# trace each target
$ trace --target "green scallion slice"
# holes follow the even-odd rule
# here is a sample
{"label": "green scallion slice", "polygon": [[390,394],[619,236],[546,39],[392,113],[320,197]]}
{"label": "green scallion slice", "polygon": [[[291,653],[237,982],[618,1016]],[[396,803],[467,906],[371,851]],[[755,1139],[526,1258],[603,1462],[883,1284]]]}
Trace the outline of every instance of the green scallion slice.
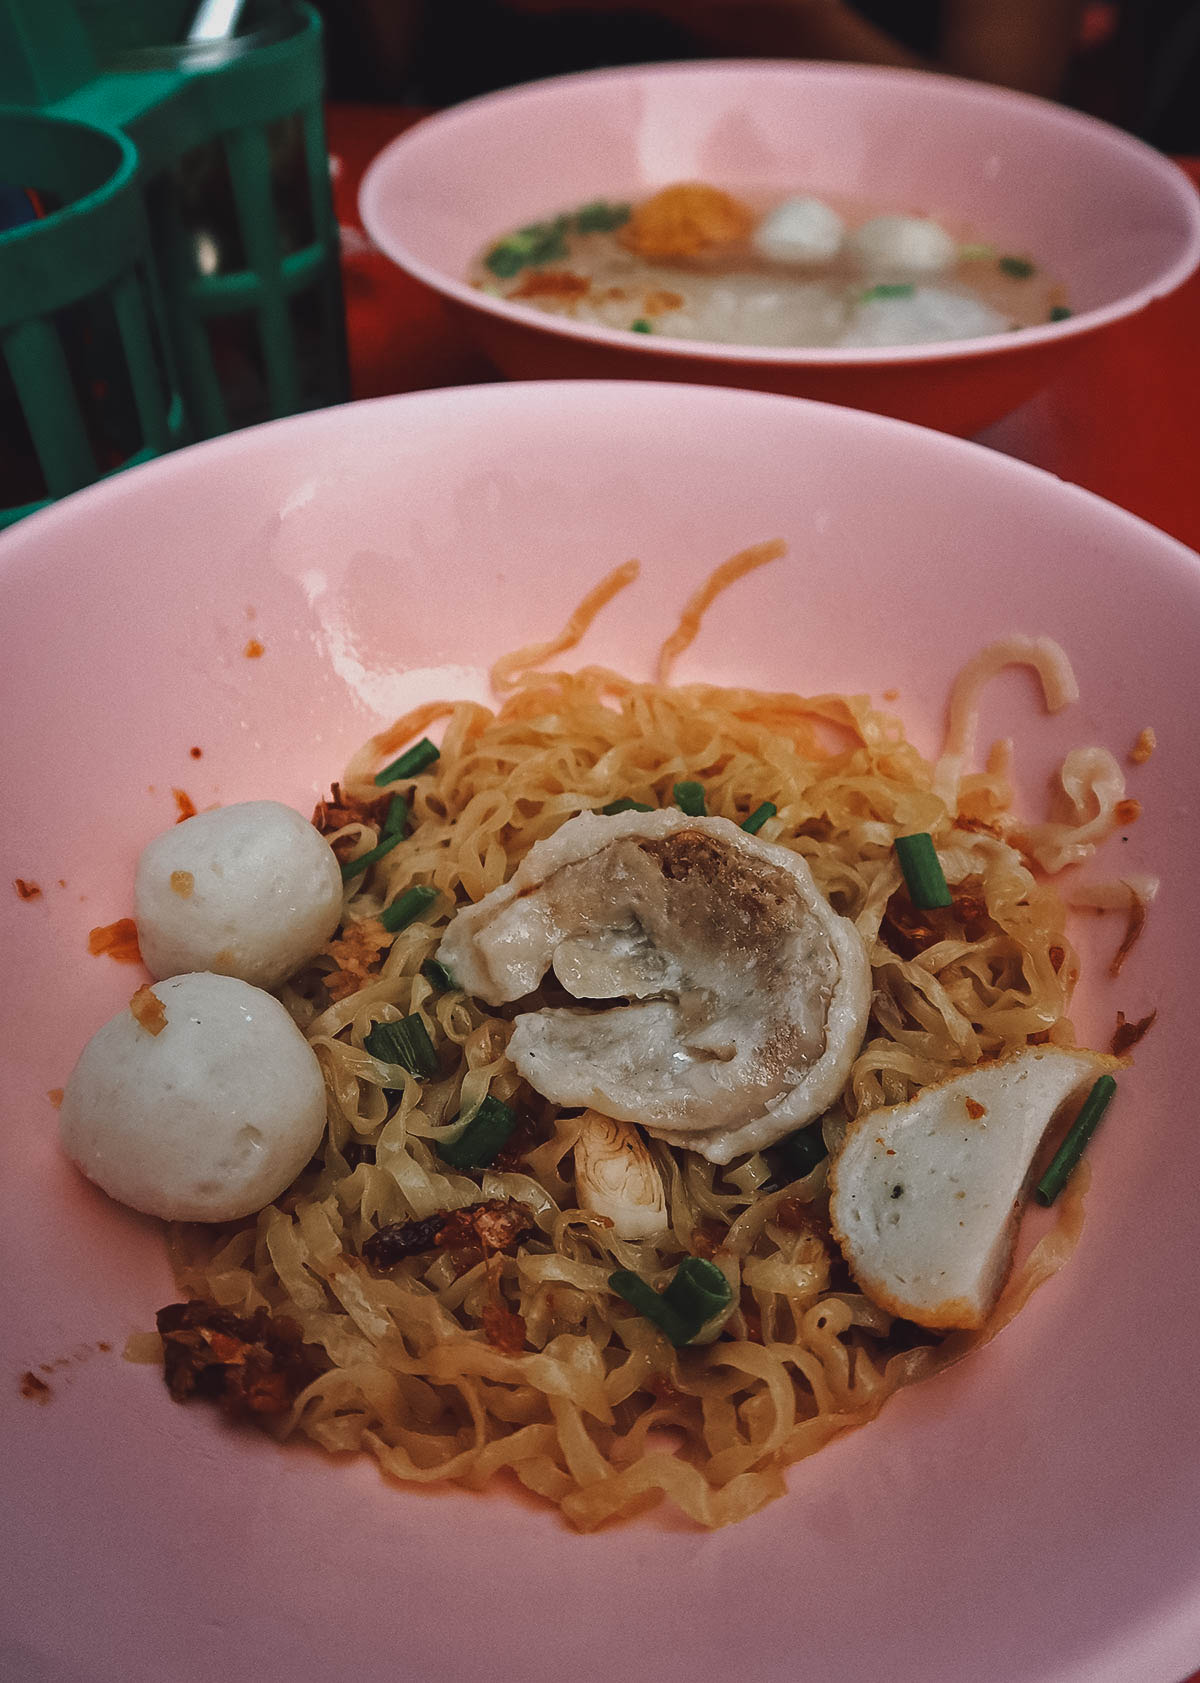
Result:
{"label": "green scallion slice", "polygon": [[773,802],[765,801],[754,810],[741,825],[742,830],[751,834],[757,834],[761,829],[767,820],[777,815],[777,806]]}
{"label": "green scallion slice", "polygon": [[820,1122],[815,1122],[800,1129],[785,1138],[776,1148],[776,1154],[781,1168],[788,1181],[803,1179],[829,1155]]}
{"label": "green scallion slice", "polygon": [[419,1014],[412,1014],[398,1021],[375,1023],[364,1038],[364,1048],[372,1056],[384,1062],[399,1064],[419,1079],[428,1079],[438,1074],[439,1066],[437,1056],[424,1024]]}
{"label": "green scallion slice", "polygon": [[513,279],[525,265],[527,260],[524,251],[510,242],[501,242],[487,253],[484,259],[485,266],[500,279]]}
{"label": "green scallion slice", "polygon": [[1037,1184],[1035,1195],[1040,1204],[1049,1205],[1054,1202],[1077,1165],[1085,1147],[1116,1091],[1116,1080],[1110,1075],[1103,1075],[1096,1081],[1047,1170]]}
{"label": "green scallion slice", "polygon": [[911,297],[915,291],[915,285],[911,283],[882,283],[871,287],[863,295],[862,301],[866,302],[875,299],[901,299]]}
{"label": "green scallion slice", "polygon": [[440,758],[440,750],[427,738],[413,745],[374,777],[374,785],[381,787],[416,775]]}
{"label": "green scallion slice", "polygon": [[433,957],[422,963],[421,973],[437,990],[443,992],[457,990],[458,983],[450,970]]}
{"label": "green scallion slice", "polygon": [[1071,309],[1064,305],[1054,305],[1049,312],[1049,321],[1052,323],[1059,322],[1070,318],[1073,313]]}
{"label": "green scallion slice", "polygon": [[408,818],[408,804],[404,796],[397,796],[392,799],[380,831],[380,839],[375,847],[357,858],[341,865],[342,882],[349,882],[361,874],[371,865],[391,851],[403,837]]}
{"label": "green scallion slice", "polygon": [[695,817],[706,816],[705,792],[702,784],[695,781],[684,781],[673,784],[673,801],[685,814]]}
{"label": "green scallion slice", "polygon": [[612,232],[625,224],[631,216],[632,208],[628,203],[614,203],[598,200],[581,207],[575,215],[575,227],[580,234],[595,232]]}
{"label": "green scallion slice", "polygon": [[466,1169],[484,1167],[491,1163],[510,1137],[517,1123],[517,1113],[511,1107],[488,1094],[480,1103],[456,1140],[438,1146],[439,1155],[452,1166]]}
{"label": "green scallion slice", "polygon": [[398,933],[429,909],[439,897],[436,889],[428,885],[416,884],[406,889],[381,911],[380,919],[385,929],[392,933]]}
{"label": "green scallion slice", "polygon": [[953,901],[938,859],[931,836],[927,832],[894,838],[894,846],[913,906],[926,909],[951,906]]}
{"label": "green scallion slice", "polygon": [[712,1262],[696,1257],[686,1257],[661,1295],[632,1270],[618,1270],[609,1277],[609,1287],[661,1330],[675,1347],[690,1343],[713,1317],[731,1304],[732,1294],[724,1274]]}
{"label": "green scallion slice", "polygon": [[653,331],[652,323],[646,318],[639,318],[631,323],[631,331],[643,334],[651,334]]}
{"label": "green scallion slice", "polygon": [[1036,267],[1029,259],[1013,255],[1002,255],[997,261],[999,269],[1006,275],[1015,279],[1029,279],[1036,273]]}
{"label": "green scallion slice", "polygon": [[647,812],[655,810],[650,806],[627,797],[623,797],[603,806],[599,811],[604,815],[615,815],[628,811],[642,811]]}
{"label": "green scallion slice", "polygon": [[402,795],[396,795],[391,800],[380,833],[380,839],[384,840],[396,836],[403,836],[407,825],[409,813],[408,800]]}

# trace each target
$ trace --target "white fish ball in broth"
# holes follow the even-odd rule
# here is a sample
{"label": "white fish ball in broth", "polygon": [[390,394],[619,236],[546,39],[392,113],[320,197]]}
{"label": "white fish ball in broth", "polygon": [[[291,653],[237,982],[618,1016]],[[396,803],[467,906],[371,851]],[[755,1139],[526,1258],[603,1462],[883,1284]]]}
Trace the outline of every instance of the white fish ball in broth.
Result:
{"label": "white fish ball in broth", "polygon": [[150,842],[140,856],[135,879],[135,918],[142,955],[152,974],[159,978],[195,971],[216,971],[264,988],[276,987],[317,951],[332,935],[342,913],[342,884],[338,861],[323,836],[293,808],[269,800],[231,805],[195,815]]}
{"label": "white fish ball in broth", "polygon": [[87,1177],[120,1202],[165,1219],[211,1222],[231,1221],[261,1209],[284,1190],[317,1149],[325,1123],[324,1081],[317,1057],[283,1006],[271,995],[235,978],[206,973],[176,976],[143,989],[87,1043],[67,1083],[58,1119],[63,1149]]}
{"label": "white fish ball in broth", "polygon": [[845,224],[836,211],[823,201],[812,197],[796,197],[784,201],[765,216],[758,226],[752,238],[753,247],[759,255],[773,262],[800,264],[816,264],[828,262],[838,255],[845,237]]}
{"label": "white fish ball in broth", "polygon": [[1012,325],[1010,319],[977,298],[943,288],[919,286],[905,296],[868,298],[856,306],[849,324],[837,343],[847,347],[879,347],[933,343],[989,336],[1004,332]]}
{"label": "white fish ball in broth", "polygon": [[931,276],[950,270],[957,258],[958,244],[947,231],[931,219],[896,215],[886,215],[871,219],[853,232],[848,243],[850,250],[863,269],[872,275]]}

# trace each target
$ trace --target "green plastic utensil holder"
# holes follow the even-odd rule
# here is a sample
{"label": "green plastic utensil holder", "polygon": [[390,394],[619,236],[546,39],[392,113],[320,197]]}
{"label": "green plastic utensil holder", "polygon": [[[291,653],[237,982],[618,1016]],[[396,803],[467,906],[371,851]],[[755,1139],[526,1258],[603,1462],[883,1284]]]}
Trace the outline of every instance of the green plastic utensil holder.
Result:
{"label": "green plastic utensil holder", "polygon": [[148,459],[188,439],[187,425],[163,330],[163,311],[137,172],[136,150],[123,136],[62,118],[0,107],[0,155],[4,172],[61,209],[0,234],[0,527],[118,468]]}
{"label": "green plastic utensil holder", "polygon": [[[141,242],[131,260],[146,294],[139,353],[126,359],[148,393],[151,366],[164,386],[164,415],[144,422],[145,439],[120,465],[233,428],[344,400],[349,395],[337,230],[332,210],[322,109],[321,23],[314,10],[296,0],[249,0],[238,37],[217,49],[196,50],[184,41],[196,0],[0,0],[0,100],[9,101],[7,118],[84,125],[121,159],[109,187],[63,184],[104,200],[94,214],[128,198],[121,230],[128,246],[135,222]],[[64,262],[56,242],[58,220],[79,218],[91,201],[22,173],[0,126],[0,179],[47,194],[54,209],[42,219],[0,235],[0,324],[46,321],[45,295],[27,285],[11,253],[45,245],[44,274],[87,282],[91,272]],[[33,400],[38,429],[25,390],[37,380],[34,353],[18,396],[50,499],[111,469],[99,462],[89,474],[78,441],[64,452],[73,472],[49,471],[55,406]],[[112,258],[117,243],[105,225],[91,255]],[[0,522],[29,510],[10,503]]]}

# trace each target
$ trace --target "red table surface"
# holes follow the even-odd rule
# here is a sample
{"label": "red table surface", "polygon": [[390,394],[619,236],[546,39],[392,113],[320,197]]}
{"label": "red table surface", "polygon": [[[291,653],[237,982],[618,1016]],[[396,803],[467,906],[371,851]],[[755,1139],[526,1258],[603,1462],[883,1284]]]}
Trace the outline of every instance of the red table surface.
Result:
{"label": "red table surface", "polygon": [[[1056,384],[983,435],[985,442],[1090,490],[1144,518],[1195,549],[1200,549],[1200,497],[1195,490],[1195,462],[1200,446],[1200,272],[1169,298],[1107,332]],[[344,264],[352,389],[357,398],[496,379],[495,369],[463,337],[434,294],[373,249],[348,252]],[[358,186],[368,163],[383,146],[427,113],[412,108],[345,104],[327,107],[328,145],[337,161],[332,193],[340,225],[361,229],[357,206]],[[1179,164],[1200,186],[1200,159],[1184,159]],[[1180,1683],[1200,1683],[1199,1671]]]}
{"label": "red table surface", "polygon": [[[1133,512],[1196,549],[1200,549],[1200,496],[1195,493],[1195,463],[1200,443],[1200,278],[1197,274],[1171,297],[1103,334],[1057,383],[985,434],[983,441],[1009,454],[1034,463]],[[463,337],[433,293],[400,271],[379,252],[348,251],[344,264],[352,385],[356,398],[495,379],[495,370]],[[361,228],[357,207],[358,185],[369,161],[390,140],[422,118],[424,111],[396,106],[334,104],[327,111],[330,150],[339,161],[333,186],[336,213],[343,227]],[[1200,158],[1180,162],[1181,166],[1200,185]]]}

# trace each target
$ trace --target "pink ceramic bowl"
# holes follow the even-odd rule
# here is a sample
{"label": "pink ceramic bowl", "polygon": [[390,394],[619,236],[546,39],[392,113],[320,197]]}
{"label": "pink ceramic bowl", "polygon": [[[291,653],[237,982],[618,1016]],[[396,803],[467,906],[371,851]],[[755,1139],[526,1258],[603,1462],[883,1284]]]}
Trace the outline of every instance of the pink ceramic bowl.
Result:
{"label": "pink ceramic bowl", "polygon": [[[0,538],[0,785],[6,793],[0,1113],[0,1435],[0,1676],[24,1683],[498,1683],[820,1679],[820,1683],[1173,1683],[1200,1660],[1200,1469],[1193,1353],[1200,1344],[1195,1211],[1200,1135],[1194,1123],[1197,920],[1194,677],[1200,645],[1200,565],[1173,541],[1082,492],[981,448],[846,409],[691,386],[556,383],[442,391],[325,411],[201,445],[83,492]],[[227,1428],[209,1409],[172,1404],[156,1370],[122,1362],[123,1342],[173,1296],[160,1227],[105,1200],[60,1157],[52,1102],[87,1035],[128,999],[142,972],[87,953],[88,930],[128,914],[137,851],[176,816],[175,788],[201,805],[267,796],[307,809],[367,733],[431,694],[480,694],[493,655],[556,630],[589,584],[632,554],[645,572],[594,627],[577,655],[643,675],[683,599],[715,563],[748,542],[780,535],[790,555],[727,593],[677,674],[816,691],[893,691],[918,743],[935,749],[951,674],[984,641],[1015,629],[1058,637],[1076,663],[1083,702],[1046,719],[1022,673],[988,691],[981,744],[1011,731],[1027,802],[1042,805],[1047,771],[1069,745],[1100,740],[1123,756],[1144,724],[1157,728],[1159,751],[1128,778],[1146,813],[1093,869],[1158,872],[1162,895],[1117,984],[1105,978],[1121,919],[1086,919],[1078,1032],[1104,1044],[1117,1012],[1160,1014],[1094,1144],[1089,1220],[1075,1258],[996,1342],[950,1374],[896,1397],[878,1421],[791,1470],[785,1499],[715,1537],[655,1517],[585,1538],[503,1490],[482,1495],[390,1487],[368,1460],[332,1459]],[[19,1394],[25,1371],[50,1387],[43,1406]]]}
{"label": "pink ceramic bowl", "polygon": [[[604,71],[533,84],[464,104],[417,126],[383,150],[364,177],[359,208],[370,235],[398,264],[439,293],[502,371],[518,378],[623,377],[723,384],[812,397],[893,415],[964,435],[976,432],[1032,396],[1096,333],[1174,290],[1200,262],[1200,200],[1188,180],[1164,157],[1112,127],[1038,99],[933,74],[815,63],[731,62]],[[507,230],[597,197],[636,197],[686,178],[706,180],[733,190],[808,191],[945,217],[1003,248],[1031,252],[1065,284],[1076,314],[1064,322],[989,339],[892,349],[748,349],[637,335],[578,324],[485,295],[463,280],[480,248]]]}

